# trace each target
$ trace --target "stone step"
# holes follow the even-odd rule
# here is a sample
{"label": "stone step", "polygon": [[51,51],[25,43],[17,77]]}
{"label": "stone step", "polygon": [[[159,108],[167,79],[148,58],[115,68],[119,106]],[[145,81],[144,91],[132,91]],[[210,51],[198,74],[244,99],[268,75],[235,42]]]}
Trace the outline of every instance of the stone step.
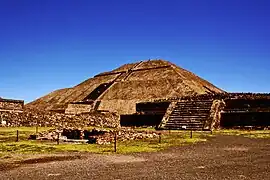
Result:
{"label": "stone step", "polygon": [[210,108],[181,108],[183,109],[179,108],[180,109],[176,108],[172,111],[210,111]]}
{"label": "stone step", "polygon": [[196,116],[201,115],[207,115],[211,113],[209,112],[185,112],[173,111],[171,114],[186,115]]}
{"label": "stone step", "polygon": [[188,112],[194,113],[198,112],[201,113],[199,112],[208,113],[211,111],[209,110],[191,110],[185,109],[187,110],[174,110],[171,112],[181,112],[179,113],[183,112],[183,113],[185,112],[188,113],[186,112],[190,113]]}
{"label": "stone step", "polygon": [[194,119],[190,120],[189,118],[189,120],[183,119],[169,119],[168,123],[169,122],[184,122],[188,123],[193,122],[203,122],[206,120],[204,119]]}
{"label": "stone step", "polygon": [[212,106],[212,103],[205,103],[203,104],[176,104],[176,106],[182,106],[180,107],[185,106],[196,106],[194,107],[198,106],[196,107],[208,106]]}
{"label": "stone step", "polygon": [[181,122],[179,121],[184,122],[193,122],[197,121],[198,122],[203,122],[206,120],[201,118],[202,119],[186,119],[174,118],[170,118],[169,121],[177,121]]}
{"label": "stone step", "polygon": [[173,127],[172,126],[180,127],[184,126],[189,127],[203,127],[203,124],[194,124],[180,123],[173,123],[175,124],[172,123],[170,124],[166,124],[167,128],[169,126]]}
{"label": "stone step", "polygon": [[188,120],[182,119],[169,119],[168,123],[169,122],[180,122],[191,123],[195,123],[199,122],[200,123],[205,121],[201,119],[198,119]]}
{"label": "stone step", "polygon": [[197,106],[208,105],[212,105],[212,102],[207,102],[203,103],[176,103],[176,105],[185,105],[183,106],[188,105]]}
{"label": "stone step", "polygon": [[203,126],[203,124],[187,124],[181,123],[183,124],[166,124],[165,127],[184,127],[182,126],[189,127],[193,127],[202,128]]}
{"label": "stone step", "polygon": [[201,129],[203,129],[203,126],[165,126],[165,128],[172,129],[179,129],[188,130],[192,129],[193,130],[198,129],[196,130]]}
{"label": "stone step", "polygon": [[181,116],[176,115],[172,115],[168,118],[177,118],[188,119],[192,119],[203,118],[207,118],[208,116],[209,115],[199,116],[189,116],[191,115],[187,116],[183,116],[179,115]]}
{"label": "stone step", "polygon": [[184,104],[189,103],[210,103],[211,102],[212,103],[214,101],[210,100],[199,100],[197,101],[179,101],[176,103],[186,103]]}
{"label": "stone step", "polygon": [[207,114],[211,112],[209,110],[199,111],[189,111],[185,110],[183,111],[172,111],[172,113],[207,113]]}
{"label": "stone step", "polygon": [[192,122],[194,123],[188,122],[183,122],[173,121],[169,121],[169,123],[168,121],[166,125],[177,125],[175,124],[182,125],[203,125],[203,123],[201,122]]}
{"label": "stone step", "polygon": [[186,118],[187,119],[181,118],[171,118],[167,121],[169,122],[170,121],[177,121],[181,122],[179,121],[184,122],[203,122],[206,120],[203,118],[198,118],[194,119],[188,118],[190,119]]}
{"label": "stone step", "polygon": [[175,109],[171,112],[208,112],[206,113],[210,112],[210,109]]}
{"label": "stone step", "polygon": [[198,119],[194,119],[188,118],[190,119],[176,118],[171,118],[167,121],[169,122],[170,121],[176,121],[189,122],[201,122],[205,120],[201,118],[201,119],[196,118]]}
{"label": "stone step", "polygon": [[194,119],[205,119],[209,117],[207,116],[191,116],[193,117],[189,116],[182,116],[172,115],[174,116],[170,116],[169,119],[183,119],[187,120]]}
{"label": "stone step", "polygon": [[212,107],[210,106],[175,106],[175,109],[183,109],[187,108],[192,109],[198,109],[203,108],[201,109],[205,108],[209,109]]}
{"label": "stone step", "polygon": [[182,119],[176,118],[172,118],[168,120],[171,121],[178,121],[181,122],[179,121],[184,122],[203,122],[206,120],[204,119]]}
{"label": "stone step", "polygon": [[181,107],[175,107],[174,110],[184,110],[188,109],[193,110],[201,110],[199,109],[205,110],[209,110],[212,108],[210,107],[204,107],[206,106],[202,107],[192,107],[185,106]]}
{"label": "stone step", "polygon": [[200,125],[199,126],[203,125],[203,123],[199,122],[194,123],[196,122],[192,123],[184,122],[167,122],[166,126],[167,125],[185,125],[196,126]]}
{"label": "stone step", "polygon": [[165,129],[169,129],[174,130],[172,129],[179,130],[201,130],[204,128],[202,127],[195,127],[181,126],[176,126],[174,127],[169,126],[165,127]]}
{"label": "stone step", "polygon": [[203,130],[203,127],[199,128],[195,127],[197,128],[192,128],[188,127],[184,129],[185,128],[179,127],[166,127],[165,125],[165,129],[174,130],[186,130],[199,131]]}
{"label": "stone step", "polygon": [[211,112],[209,111],[174,111],[171,113],[184,114],[208,114]]}
{"label": "stone step", "polygon": [[171,122],[167,122],[167,124],[193,124],[194,125],[203,124],[203,123],[199,121],[197,122],[193,122],[179,121],[169,121]]}
{"label": "stone step", "polygon": [[202,112],[209,113],[210,111],[210,109],[175,109],[171,112],[192,112],[190,113]]}
{"label": "stone step", "polygon": [[190,115],[176,114],[172,114],[171,113],[170,118],[181,118],[188,119],[192,118],[190,119],[195,118],[206,118],[210,116],[208,114],[202,115]]}
{"label": "stone step", "polygon": [[[209,117],[211,108],[213,101],[211,100],[203,100],[201,101],[189,101],[185,102],[185,101],[176,103],[176,106],[170,115],[168,122],[166,123],[165,128],[169,129],[190,130],[202,130],[203,128],[204,121]],[[183,126],[185,127],[187,128],[183,128]]]}
{"label": "stone step", "polygon": [[173,109],[176,110],[211,110],[211,108],[209,107],[195,107],[197,108],[191,107],[193,108],[189,107],[177,107]]}
{"label": "stone step", "polygon": [[182,126],[203,126],[203,124],[201,123],[194,124],[186,123],[169,123],[165,125],[167,126],[171,125]]}
{"label": "stone step", "polygon": [[212,109],[209,107],[198,107],[194,108],[193,106],[193,108],[187,107],[179,107],[177,108],[177,107],[173,109],[179,111],[182,110],[180,111],[189,110],[193,111],[192,110],[194,111],[199,110],[206,110],[210,111]]}
{"label": "stone step", "polygon": [[189,102],[178,102],[175,104],[211,104],[214,102],[204,101],[206,102],[200,101],[201,102],[197,101],[198,102],[192,101],[194,102],[191,101]]}

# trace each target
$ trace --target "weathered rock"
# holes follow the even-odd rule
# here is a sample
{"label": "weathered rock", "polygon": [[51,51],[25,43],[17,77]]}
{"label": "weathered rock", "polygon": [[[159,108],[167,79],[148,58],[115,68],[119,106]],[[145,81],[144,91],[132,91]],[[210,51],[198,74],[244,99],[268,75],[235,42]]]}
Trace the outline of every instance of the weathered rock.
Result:
{"label": "weathered rock", "polygon": [[60,138],[60,140],[67,141],[70,139],[75,139],[79,140],[87,139],[90,144],[96,143],[101,145],[110,144],[114,142],[115,138],[115,132],[117,135],[117,141],[123,141],[140,139],[144,139],[157,138],[158,136],[159,135],[154,132],[149,132],[145,131],[139,132],[134,130],[128,129],[122,129],[118,131],[109,131],[101,129],[101,130],[95,128],[89,131],[90,130],[85,130],[73,128],[68,128],[70,129],[56,130],[51,130],[47,132],[40,133],[37,137],[38,140],[56,140],[58,137],[58,133]]}
{"label": "weathered rock", "polygon": [[4,112],[0,112],[1,118],[2,126],[35,126],[60,127],[62,128],[67,127],[83,127],[90,126],[111,127],[116,127],[120,126],[119,116],[113,113],[105,112],[106,113],[94,112],[74,115],[70,115],[59,113],[46,111],[42,111],[34,109],[26,109],[22,112],[10,112],[6,111]]}

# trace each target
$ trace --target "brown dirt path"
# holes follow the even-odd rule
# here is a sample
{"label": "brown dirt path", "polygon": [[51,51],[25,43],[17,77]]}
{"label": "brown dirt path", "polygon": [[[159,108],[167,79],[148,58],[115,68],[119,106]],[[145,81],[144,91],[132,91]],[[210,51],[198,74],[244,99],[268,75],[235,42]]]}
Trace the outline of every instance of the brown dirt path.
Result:
{"label": "brown dirt path", "polygon": [[270,139],[251,139],[239,136],[225,136],[219,135],[210,139],[209,141],[196,144],[172,148],[162,152],[152,153],[140,153],[128,155],[106,155],[88,154],[86,158],[73,160],[59,161],[24,165],[17,168],[4,171],[0,171],[0,179],[78,179],[167,179],[230,179],[234,180],[251,179],[269,179],[270,175]]}

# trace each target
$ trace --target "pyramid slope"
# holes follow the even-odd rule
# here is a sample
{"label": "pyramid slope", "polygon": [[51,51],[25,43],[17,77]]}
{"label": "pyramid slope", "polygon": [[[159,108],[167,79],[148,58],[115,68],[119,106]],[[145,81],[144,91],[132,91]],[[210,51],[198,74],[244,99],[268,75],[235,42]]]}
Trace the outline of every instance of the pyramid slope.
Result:
{"label": "pyramid slope", "polygon": [[110,84],[109,88],[99,95],[97,99],[93,99],[101,101],[99,109],[100,110],[118,111],[126,108],[130,109],[124,112],[129,113],[134,112],[136,102],[144,101],[154,99],[187,96],[214,93],[223,93],[224,91],[216,87],[212,84],[190,72],[175,65],[167,61],[161,60],[152,60],[150,61],[143,61],[130,64],[126,64],[116,69],[109,72],[101,73],[71,88],[61,89],[53,92],[26,105],[28,107],[35,107],[48,110],[59,109],[65,109],[68,103],[74,102],[83,101],[88,97],[91,92],[99,91],[98,88],[107,83]]}
{"label": "pyramid slope", "polygon": [[105,100],[120,99],[129,100],[136,99],[140,100],[143,99],[164,98],[184,96],[188,96],[204,94],[209,93],[223,93],[224,91],[216,87],[212,84],[207,81],[184,69],[180,68],[173,64],[167,61],[161,60],[154,61],[147,61],[136,67],[133,72],[129,75],[127,79],[116,84],[109,89],[99,100]]}

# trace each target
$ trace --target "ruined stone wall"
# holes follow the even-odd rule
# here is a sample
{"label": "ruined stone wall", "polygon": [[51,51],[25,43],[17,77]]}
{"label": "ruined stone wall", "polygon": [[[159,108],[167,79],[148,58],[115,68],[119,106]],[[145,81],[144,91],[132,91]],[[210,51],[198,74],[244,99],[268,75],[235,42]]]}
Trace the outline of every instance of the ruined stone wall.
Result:
{"label": "ruined stone wall", "polygon": [[205,130],[209,130],[218,129],[220,128],[221,112],[225,107],[226,104],[225,104],[224,100],[214,100],[212,106],[211,105],[210,115],[206,122],[205,121],[204,128]]}
{"label": "ruined stone wall", "polygon": [[102,100],[98,108],[98,110],[102,111],[106,111],[117,112],[117,113],[122,115],[127,114],[132,114],[136,113],[136,103],[139,101],[135,100]]}
{"label": "ruined stone wall", "polygon": [[2,126],[35,126],[38,124],[39,126],[56,127],[79,127],[94,126],[111,127],[115,127],[120,125],[120,119],[118,115],[111,113],[100,113],[96,112],[84,114],[74,115],[70,115],[58,113],[43,111],[26,110],[22,112],[14,112],[4,111],[0,112],[0,124],[2,121]]}
{"label": "ruined stone wall", "polygon": [[66,110],[65,111],[66,114],[79,114],[89,112],[93,109],[93,104],[68,104],[68,106]]}
{"label": "ruined stone wall", "polygon": [[8,100],[0,99],[0,110],[4,111],[5,110],[23,110],[24,103],[22,102],[24,101],[16,101]]}
{"label": "ruined stone wall", "polygon": [[244,95],[240,94],[239,97],[232,99],[225,99],[226,105],[222,113],[220,124],[221,128],[238,128],[243,129],[247,128],[260,129],[266,128],[270,126],[270,96],[267,94],[246,94]]}
{"label": "ruined stone wall", "polygon": [[172,101],[166,111],[165,115],[164,115],[158,128],[162,129],[163,128],[164,128],[170,117],[170,116],[174,109],[177,103],[175,100],[173,103]]}

